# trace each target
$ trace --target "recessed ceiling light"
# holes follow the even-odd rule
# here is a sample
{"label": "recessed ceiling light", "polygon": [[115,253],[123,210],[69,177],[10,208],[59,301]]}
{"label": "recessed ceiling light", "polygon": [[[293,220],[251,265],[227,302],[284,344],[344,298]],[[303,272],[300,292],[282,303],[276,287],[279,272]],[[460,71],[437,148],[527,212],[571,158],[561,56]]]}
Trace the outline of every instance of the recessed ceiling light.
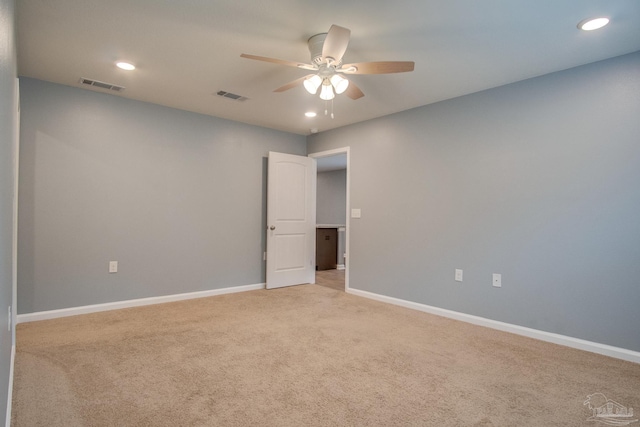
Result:
{"label": "recessed ceiling light", "polygon": [[317,113],[313,112],[307,112],[306,111],[305,116],[311,118],[316,117]]}
{"label": "recessed ceiling light", "polygon": [[121,69],[129,71],[134,70],[136,67],[132,64],[127,62],[123,62],[121,61],[116,63],[116,66]]}
{"label": "recessed ceiling light", "polygon": [[598,29],[603,27],[609,23],[609,19],[604,17],[598,18],[592,18],[586,19],[578,23],[577,27],[582,30],[586,31],[590,31]]}

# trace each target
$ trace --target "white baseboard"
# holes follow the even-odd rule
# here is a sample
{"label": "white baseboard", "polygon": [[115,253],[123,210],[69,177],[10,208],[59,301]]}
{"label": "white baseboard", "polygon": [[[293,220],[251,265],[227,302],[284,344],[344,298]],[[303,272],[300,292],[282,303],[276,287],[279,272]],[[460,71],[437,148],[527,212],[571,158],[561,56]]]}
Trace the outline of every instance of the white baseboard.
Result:
{"label": "white baseboard", "polygon": [[163,296],[122,301],[62,309],[30,313],[22,314],[17,315],[16,324],[64,317],[119,309],[150,305],[213,296],[241,292],[264,289],[266,284],[262,283],[260,284],[248,285],[218,289],[187,293]]}
{"label": "white baseboard", "polygon": [[345,270],[345,264],[338,264],[337,266],[337,270]]}
{"label": "white baseboard", "polygon": [[9,374],[8,387],[5,426],[10,427],[11,426],[12,404],[12,398],[14,374],[15,353],[16,349],[15,344],[13,344],[11,350],[10,369]]}
{"label": "white baseboard", "polygon": [[562,335],[506,323],[481,317],[453,311],[423,304],[377,294],[351,288],[347,288],[346,292],[359,296],[416,310],[473,324],[520,335],[552,343],[595,353],[620,359],[636,363],[640,363],[640,352],[598,343]]}

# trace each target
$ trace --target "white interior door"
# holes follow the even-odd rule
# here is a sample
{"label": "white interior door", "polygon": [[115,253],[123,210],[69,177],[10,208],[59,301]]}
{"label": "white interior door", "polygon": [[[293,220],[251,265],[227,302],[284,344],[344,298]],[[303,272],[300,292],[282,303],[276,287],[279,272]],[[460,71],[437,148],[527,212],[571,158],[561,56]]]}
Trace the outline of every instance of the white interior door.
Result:
{"label": "white interior door", "polygon": [[267,267],[266,288],[270,289],[306,283],[315,283],[316,176],[316,162],[313,158],[273,152],[269,152],[268,164],[267,203]]}

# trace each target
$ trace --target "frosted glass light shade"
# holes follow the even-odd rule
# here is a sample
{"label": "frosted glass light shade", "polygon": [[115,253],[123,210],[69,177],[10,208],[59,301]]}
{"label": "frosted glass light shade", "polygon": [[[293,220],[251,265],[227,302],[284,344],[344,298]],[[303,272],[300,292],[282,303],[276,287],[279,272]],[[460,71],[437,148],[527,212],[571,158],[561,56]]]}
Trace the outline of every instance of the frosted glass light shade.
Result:
{"label": "frosted glass light shade", "polygon": [[303,84],[306,90],[311,94],[316,94],[319,87],[322,83],[322,79],[319,75],[316,75],[304,80]]}
{"label": "frosted glass light shade", "polygon": [[348,88],[349,82],[350,81],[338,74],[334,74],[331,78],[330,80],[335,90],[336,94],[341,94]]}
{"label": "frosted glass light shade", "polygon": [[319,97],[324,100],[330,100],[334,98],[335,96],[333,89],[331,85],[327,80],[327,84],[323,83]]}

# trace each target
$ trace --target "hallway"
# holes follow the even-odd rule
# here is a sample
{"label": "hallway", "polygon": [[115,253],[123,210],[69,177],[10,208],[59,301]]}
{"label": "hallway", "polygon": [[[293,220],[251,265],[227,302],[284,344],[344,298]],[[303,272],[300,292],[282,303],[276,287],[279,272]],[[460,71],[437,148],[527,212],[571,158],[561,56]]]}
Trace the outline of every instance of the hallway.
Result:
{"label": "hallway", "polygon": [[336,290],[345,291],[345,270],[331,269],[333,270],[328,270],[316,271],[316,284],[322,286],[331,288]]}

